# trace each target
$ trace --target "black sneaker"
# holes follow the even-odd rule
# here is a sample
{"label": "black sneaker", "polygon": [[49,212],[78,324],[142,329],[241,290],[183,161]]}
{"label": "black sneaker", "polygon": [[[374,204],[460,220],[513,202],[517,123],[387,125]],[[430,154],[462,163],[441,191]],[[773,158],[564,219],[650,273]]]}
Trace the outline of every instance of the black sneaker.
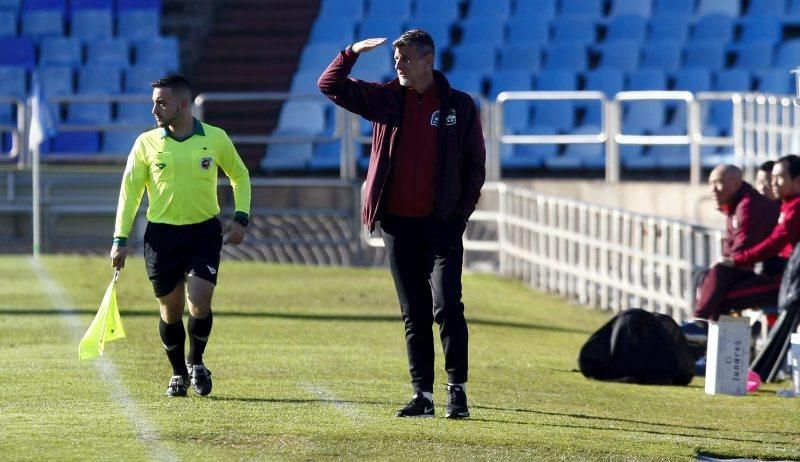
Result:
{"label": "black sneaker", "polygon": [[206,368],[203,364],[198,364],[192,365],[186,364],[191,378],[191,383],[197,395],[204,396],[210,394],[212,387],[211,371]]}
{"label": "black sneaker", "polygon": [[403,408],[397,411],[396,417],[427,418],[433,418],[435,414],[433,402],[422,395],[418,393],[413,396],[411,401]]}
{"label": "black sneaker", "polygon": [[454,419],[470,417],[470,412],[468,408],[466,394],[462,386],[456,385],[447,385],[446,388],[448,395],[448,400],[444,417]]}
{"label": "black sneaker", "polygon": [[170,382],[166,391],[165,394],[168,397],[185,397],[187,394],[187,383],[190,381],[188,376],[177,375],[171,377]]}

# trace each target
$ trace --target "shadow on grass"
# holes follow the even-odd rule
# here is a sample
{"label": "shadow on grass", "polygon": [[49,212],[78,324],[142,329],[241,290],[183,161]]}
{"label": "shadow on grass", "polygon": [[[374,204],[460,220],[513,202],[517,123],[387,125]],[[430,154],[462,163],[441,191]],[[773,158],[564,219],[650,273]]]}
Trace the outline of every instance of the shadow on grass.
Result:
{"label": "shadow on grass", "polygon": [[[395,316],[383,315],[329,314],[297,313],[257,312],[249,312],[220,310],[214,312],[214,317],[251,318],[266,318],[296,320],[324,321],[361,322],[402,322],[400,315]],[[588,330],[510,321],[505,321],[468,317],[468,324],[495,327],[526,329],[579,334],[590,334],[593,332]],[[0,315],[19,316],[48,316],[71,315],[95,315],[97,310],[87,309],[66,309],[62,310],[42,309],[27,309],[23,310],[9,309],[0,309]],[[121,310],[122,317],[157,316],[157,310]]]}
{"label": "shadow on grass", "polygon": [[300,404],[337,404],[342,403],[351,404],[374,405],[402,405],[398,403],[367,401],[344,400],[317,398],[267,398],[243,397],[209,396],[207,399],[214,401],[228,401],[235,402],[258,403]]}

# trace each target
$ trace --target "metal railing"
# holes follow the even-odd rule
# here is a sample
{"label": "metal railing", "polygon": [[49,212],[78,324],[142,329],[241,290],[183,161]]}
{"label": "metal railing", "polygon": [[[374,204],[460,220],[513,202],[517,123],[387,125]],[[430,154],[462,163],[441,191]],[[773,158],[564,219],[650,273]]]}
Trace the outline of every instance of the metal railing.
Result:
{"label": "metal railing", "polygon": [[27,151],[27,129],[28,123],[27,108],[25,100],[16,97],[6,96],[0,96],[0,105],[8,105],[14,107],[16,114],[16,123],[0,124],[0,134],[7,133],[11,133],[11,149],[5,153],[0,147],[0,160],[12,160],[16,159],[20,166],[24,165],[22,154]]}
{"label": "metal railing", "polygon": [[800,146],[800,109],[793,102],[793,97],[764,94],[747,94],[742,96],[742,111],[738,142],[742,144],[737,150],[737,163],[743,167],[747,178],[754,178],[759,165],[765,161],[772,160],[788,154],[797,153]]}

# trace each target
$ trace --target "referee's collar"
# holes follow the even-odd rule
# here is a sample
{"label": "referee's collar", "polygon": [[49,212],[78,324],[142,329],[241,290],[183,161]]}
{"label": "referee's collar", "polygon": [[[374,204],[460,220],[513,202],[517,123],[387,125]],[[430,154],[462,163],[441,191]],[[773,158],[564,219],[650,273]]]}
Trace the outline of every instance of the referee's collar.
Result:
{"label": "referee's collar", "polygon": [[[193,118],[194,124],[192,135],[190,137],[195,135],[206,136],[201,122],[197,118]],[[169,136],[176,140],[171,131],[169,131],[168,127],[163,127],[161,133],[161,138],[163,139]]]}

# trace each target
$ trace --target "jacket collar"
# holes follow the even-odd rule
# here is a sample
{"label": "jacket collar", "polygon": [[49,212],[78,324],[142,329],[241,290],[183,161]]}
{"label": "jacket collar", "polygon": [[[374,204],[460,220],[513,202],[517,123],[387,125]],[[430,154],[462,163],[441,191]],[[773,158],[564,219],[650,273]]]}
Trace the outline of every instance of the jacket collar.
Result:
{"label": "jacket collar", "polygon": [[[194,124],[192,133],[189,137],[196,135],[205,136],[205,133],[201,122],[197,118],[193,118]],[[169,131],[168,127],[163,127],[161,130],[161,138],[164,139],[169,136],[170,137],[177,140],[171,131]],[[183,141],[182,139],[177,141]]]}

